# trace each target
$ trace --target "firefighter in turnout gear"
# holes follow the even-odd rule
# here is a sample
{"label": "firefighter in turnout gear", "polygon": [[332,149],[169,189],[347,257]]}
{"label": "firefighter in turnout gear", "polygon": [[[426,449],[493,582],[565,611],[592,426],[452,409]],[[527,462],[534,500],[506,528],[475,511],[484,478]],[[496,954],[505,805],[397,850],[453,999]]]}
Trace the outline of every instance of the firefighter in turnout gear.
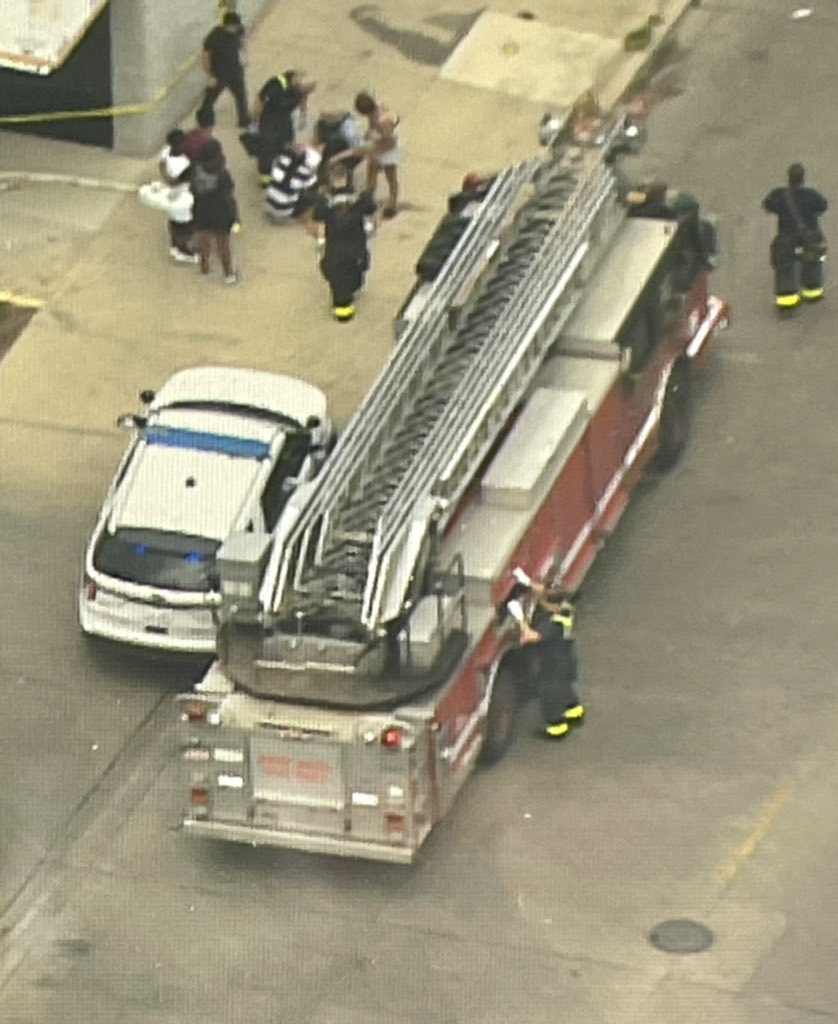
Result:
{"label": "firefighter in turnout gear", "polygon": [[827,201],[821,193],[804,185],[805,169],[801,163],[793,163],[788,170],[788,185],[774,188],[761,203],[766,211],[777,216],[777,233],[771,244],[770,261],[775,274],[775,301],[777,309],[782,312],[791,310],[800,305],[801,301],[816,301],[823,298],[823,263],[826,253],[826,245],[819,224],[819,216],[827,210]]}
{"label": "firefighter in turnout gear", "polygon": [[376,212],[376,203],[369,192],[355,193],[352,188],[348,170],[342,163],[334,163],[329,171],[329,191],[317,200],[312,215],[319,237],[318,243],[322,248],[321,271],[331,289],[333,316],[340,322],[346,322],[355,316],[354,295],[361,288],[369,263],[367,236],[374,226],[373,218]]}
{"label": "firefighter in turnout gear", "polygon": [[529,621],[522,619],[519,623],[520,641],[528,656],[530,672],[536,684],[541,707],[545,734],[551,738],[560,738],[567,734],[573,725],[580,724],[586,712],[578,698],[575,687],[578,673],[574,629],[574,606],[562,590],[530,581],[529,585],[538,599]]}

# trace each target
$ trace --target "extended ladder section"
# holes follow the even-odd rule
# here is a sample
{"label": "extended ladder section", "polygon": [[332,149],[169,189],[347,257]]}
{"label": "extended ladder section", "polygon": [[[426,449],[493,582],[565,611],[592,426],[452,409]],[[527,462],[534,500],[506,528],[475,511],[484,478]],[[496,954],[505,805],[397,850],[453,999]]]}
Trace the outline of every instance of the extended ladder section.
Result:
{"label": "extended ladder section", "polygon": [[409,324],[391,360],[351,422],[290,535],[274,545],[266,576],[268,609],[275,613],[315,600],[371,633],[401,614],[422,571],[430,529],[443,530],[475,472],[506,425],[579,298],[582,284],[622,219],[613,170],[607,155],[618,128],[597,147],[556,145],[548,158],[517,164],[498,175],[451,254],[415,320]]}

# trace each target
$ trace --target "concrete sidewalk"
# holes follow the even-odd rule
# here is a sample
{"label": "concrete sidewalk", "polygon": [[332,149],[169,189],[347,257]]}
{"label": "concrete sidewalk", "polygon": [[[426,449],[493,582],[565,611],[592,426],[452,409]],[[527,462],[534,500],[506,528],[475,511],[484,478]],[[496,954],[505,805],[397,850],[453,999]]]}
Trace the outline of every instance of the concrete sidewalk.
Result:
{"label": "concrete sidewalk", "polygon": [[[254,167],[239,145],[230,97],[219,100],[217,130],[236,180],[244,230],[235,243],[243,280],[236,288],[224,289],[217,268],[210,280],[167,260],[165,222],[119,188],[155,178],[154,159],[137,161],[78,146],[3,133],[0,154],[0,202],[7,227],[0,292],[42,297],[46,304],[0,364],[0,402],[6,463],[32,458],[31,444],[18,435],[34,426],[110,432],[115,414],[132,406],[139,388],[159,383],[176,368],[202,362],[249,365],[307,376],[328,391],[338,422],[345,423],[385,361],[392,346],[392,317],[412,283],[414,262],[465,171],[494,168],[535,152],[537,124],[546,107],[567,108],[585,89],[593,89],[604,106],[615,104],[689,5],[690,0],[566,0],[559,15],[532,10],[533,18],[521,16],[520,0],[497,0],[479,17],[465,0],[453,0],[442,15],[429,0],[417,0],[409,9],[393,1],[359,7],[346,0],[276,3],[253,31],[249,46],[249,82],[254,93],[269,76],[288,67],[303,67],[319,79],[312,110],[347,108],[357,90],[367,87],[400,113],[405,154],[402,176],[405,207],[396,220],[383,225],[373,245],[373,265],[355,322],[339,326],[330,319],[327,289],[317,270],[312,240],[296,227],[276,227],[264,221]],[[26,173],[55,172],[98,179],[99,186],[30,183]],[[640,43],[651,14],[659,18],[648,47],[627,53],[624,38],[634,32]]]}

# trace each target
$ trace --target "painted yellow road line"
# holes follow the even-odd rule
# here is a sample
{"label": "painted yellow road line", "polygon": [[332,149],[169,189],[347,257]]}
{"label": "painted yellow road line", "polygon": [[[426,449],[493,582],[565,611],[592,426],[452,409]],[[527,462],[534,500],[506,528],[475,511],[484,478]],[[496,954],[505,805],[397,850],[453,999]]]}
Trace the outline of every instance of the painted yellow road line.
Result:
{"label": "painted yellow road line", "polygon": [[22,308],[38,309],[43,308],[45,304],[45,300],[30,296],[4,291],[0,291],[0,303],[4,303]]}
{"label": "painted yellow road line", "polygon": [[793,787],[791,781],[785,781],[778,787],[767,801],[760,816],[751,831],[719,873],[719,884],[722,889],[726,888],[733,880],[747,861],[752,858],[758,847],[778,817],[790,797]]}

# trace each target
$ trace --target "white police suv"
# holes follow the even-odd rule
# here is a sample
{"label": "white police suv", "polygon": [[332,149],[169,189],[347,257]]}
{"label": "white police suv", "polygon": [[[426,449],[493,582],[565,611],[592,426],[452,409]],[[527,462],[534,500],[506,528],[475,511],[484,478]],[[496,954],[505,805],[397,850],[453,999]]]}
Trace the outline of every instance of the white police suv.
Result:
{"label": "white police suv", "polygon": [[283,518],[297,514],[287,503],[295,488],[316,476],[333,440],[325,395],[313,385],[292,377],[248,369],[208,366],[179,371],[157,391],[143,391],[139,398],[148,407],[144,415],[125,414],[116,422],[133,429],[133,438],[112,483],[86,551],[79,601],[80,626],[85,633],[133,644],[176,651],[213,652],[216,644],[215,611],[218,601],[215,554],[231,531],[270,533],[285,526]]}

